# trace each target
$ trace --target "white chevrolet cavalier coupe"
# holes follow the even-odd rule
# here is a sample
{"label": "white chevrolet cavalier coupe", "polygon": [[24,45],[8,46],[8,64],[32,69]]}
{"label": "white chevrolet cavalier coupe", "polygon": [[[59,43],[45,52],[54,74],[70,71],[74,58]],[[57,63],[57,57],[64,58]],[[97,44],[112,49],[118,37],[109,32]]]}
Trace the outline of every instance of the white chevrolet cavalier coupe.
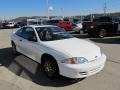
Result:
{"label": "white chevrolet cavalier coupe", "polygon": [[21,53],[37,62],[41,64],[44,71],[47,76],[51,78],[54,78],[60,75],[70,78],[76,79],[77,78],[82,78],[90,76],[95,74],[101,71],[104,67],[106,61],[106,57],[101,51],[99,47],[92,43],[84,40],[73,37],[73,36],[64,30],[56,26],[47,25],[37,26],[33,25],[35,26],[26,26],[21,28],[17,31],[15,32],[11,35],[11,40],[13,52],[14,54]]}

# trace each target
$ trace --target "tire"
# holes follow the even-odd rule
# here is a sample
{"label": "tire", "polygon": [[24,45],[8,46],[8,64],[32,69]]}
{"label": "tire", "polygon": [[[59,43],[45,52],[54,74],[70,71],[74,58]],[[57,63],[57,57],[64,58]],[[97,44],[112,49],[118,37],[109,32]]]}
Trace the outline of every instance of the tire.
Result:
{"label": "tire", "polygon": [[12,52],[15,57],[16,55],[17,57],[18,53],[16,49],[16,46],[13,42],[12,45]]}
{"label": "tire", "polygon": [[106,36],[106,30],[105,29],[101,29],[98,35],[98,37],[103,38]]}
{"label": "tire", "polygon": [[43,62],[42,60],[42,66],[43,70],[47,77],[51,79],[55,79],[58,78],[59,74],[59,71],[57,63],[55,59],[50,57],[45,57]]}

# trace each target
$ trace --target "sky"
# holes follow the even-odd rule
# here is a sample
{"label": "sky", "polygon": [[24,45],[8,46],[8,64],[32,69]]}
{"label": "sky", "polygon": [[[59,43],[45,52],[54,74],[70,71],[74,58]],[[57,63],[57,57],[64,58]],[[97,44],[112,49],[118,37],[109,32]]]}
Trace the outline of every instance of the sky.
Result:
{"label": "sky", "polygon": [[[5,0],[0,0],[0,19],[10,19],[22,16],[46,16],[47,14],[47,6],[46,2],[47,0]],[[79,15],[83,15],[93,13],[103,13],[103,8],[105,0],[49,0],[47,1],[49,1],[49,6],[52,6],[54,10],[50,12],[50,15],[57,15],[62,16],[60,15],[68,16]],[[107,4],[107,12],[120,12],[120,0],[106,0]]]}

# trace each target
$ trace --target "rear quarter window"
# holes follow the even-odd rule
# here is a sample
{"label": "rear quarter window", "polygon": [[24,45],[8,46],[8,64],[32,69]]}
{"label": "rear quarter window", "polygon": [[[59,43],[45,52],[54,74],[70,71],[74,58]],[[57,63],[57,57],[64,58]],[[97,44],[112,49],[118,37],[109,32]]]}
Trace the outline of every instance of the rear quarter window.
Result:
{"label": "rear quarter window", "polygon": [[22,35],[22,29],[19,29],[15,34],[21,37]]}

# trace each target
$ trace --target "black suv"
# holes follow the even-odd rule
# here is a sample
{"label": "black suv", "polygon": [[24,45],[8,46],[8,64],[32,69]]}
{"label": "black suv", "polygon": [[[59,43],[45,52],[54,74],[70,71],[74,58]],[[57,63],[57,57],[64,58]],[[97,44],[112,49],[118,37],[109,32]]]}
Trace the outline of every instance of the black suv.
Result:
{"label": "black suv", "polygon": [[87,29],[87,32],[89,36],[95,36],[103,38],[104,37],[109,34],[120,34],[119,26],[120,24],[120,19],[116,17],[104,16],[96,18],[95,18],[92,22]]}

